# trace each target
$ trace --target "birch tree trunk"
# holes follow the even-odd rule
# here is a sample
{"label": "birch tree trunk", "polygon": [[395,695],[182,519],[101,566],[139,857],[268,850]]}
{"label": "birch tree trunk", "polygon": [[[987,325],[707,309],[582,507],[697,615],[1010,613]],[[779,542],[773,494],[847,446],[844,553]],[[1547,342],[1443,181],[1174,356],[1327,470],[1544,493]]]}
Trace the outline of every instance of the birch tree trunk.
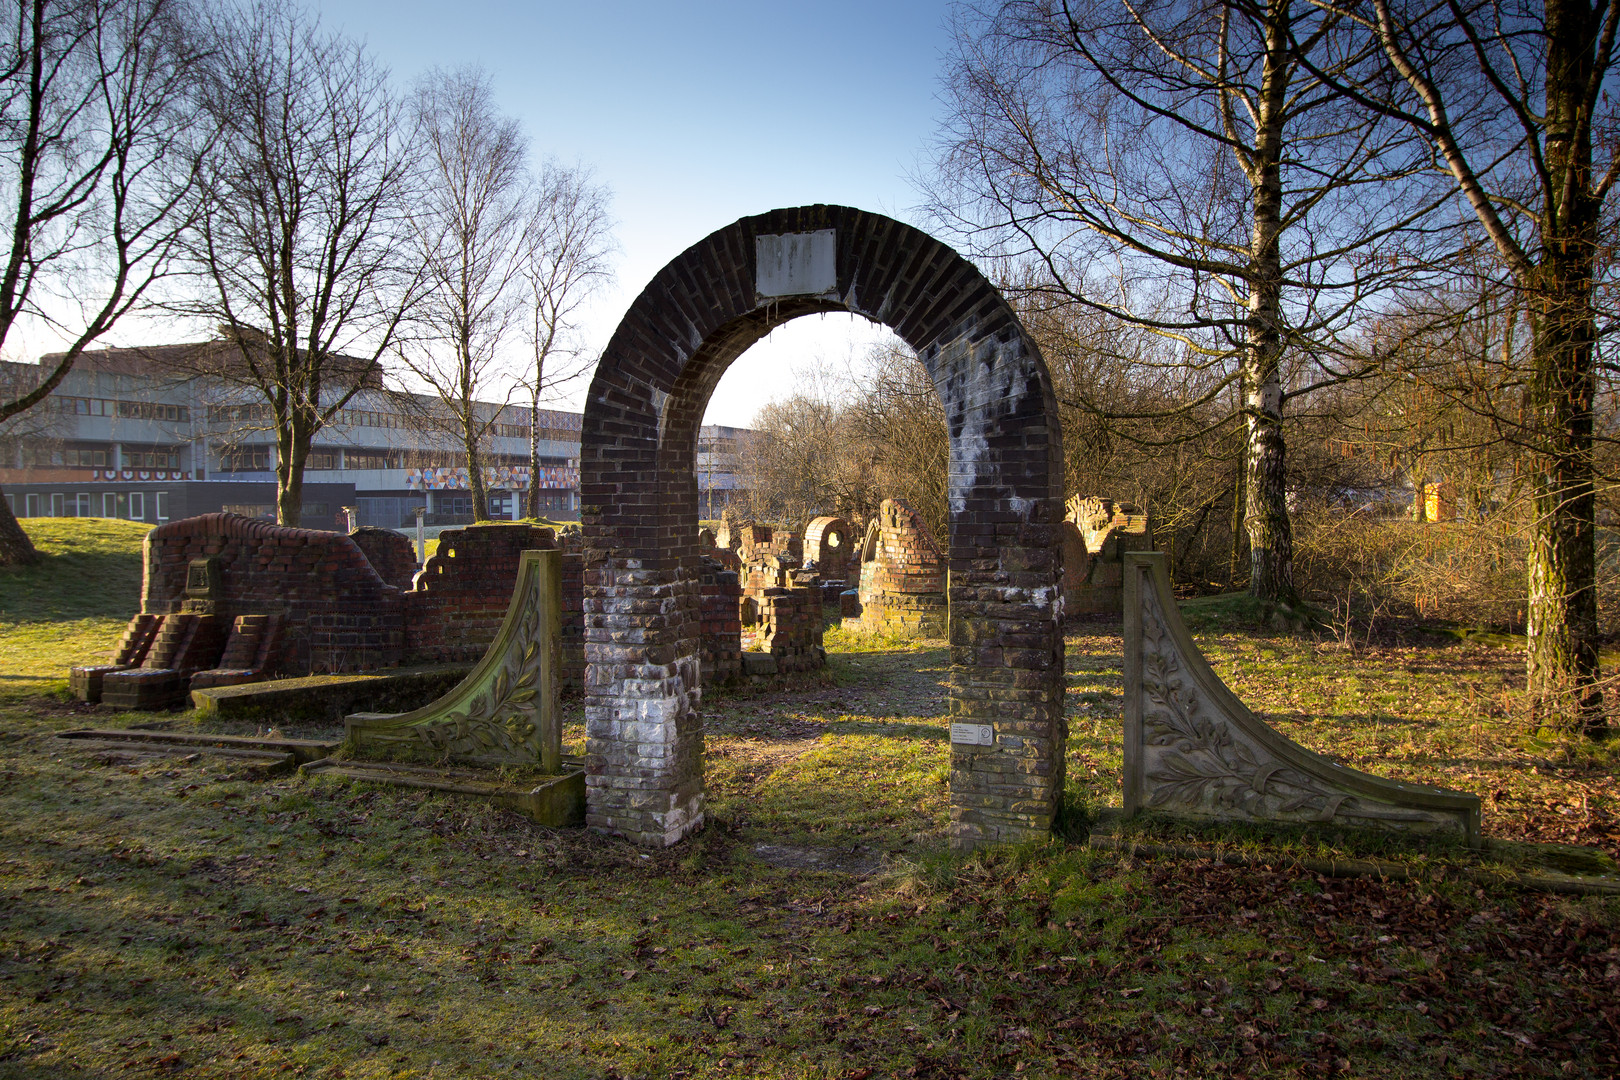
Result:
{"label": "birch tree trunk", "polygon": [[541,518],[539,478],[540,465],[539,442],[539,392],[543,382],[543,364],[537,364],[531,389],[531,406],[528,444],[529,486],[525,494],[527,505],[527,516],[531,518]]}
{"label": "birch tree trunk", "polygon": [[1242,376],[1247,436],[1247,500],[1245,522],[1250,544],[1251,572],[1249,595],[1265,601],[1293,604],[1297,599],[1293,575],[1292,532],[1287,503],[1286,446],[1282,431],[1283,388],[1281,381],[1282,346],[1281,267],[1283,119],[1288,91],[1287,29],[1290,25],[1289,0],[1281,0],[1268,9],[1265,59],[1257,103],[1259,112],[1252,151],[1241,156],[1253,190],[1253,244],[1248,271],[1249,308]]}

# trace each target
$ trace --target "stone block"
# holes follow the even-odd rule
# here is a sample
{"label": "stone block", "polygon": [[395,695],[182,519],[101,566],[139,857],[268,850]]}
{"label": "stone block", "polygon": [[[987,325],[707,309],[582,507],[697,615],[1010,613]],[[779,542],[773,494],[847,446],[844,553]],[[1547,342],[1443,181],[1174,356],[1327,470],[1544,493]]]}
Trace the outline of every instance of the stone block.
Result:
{"label": "stone block", "polygon": [[745,652],[741,654],[743,674],[749,676],[761,676],[774,675],[778,673],[778,659],[770,653],[754,652]]}

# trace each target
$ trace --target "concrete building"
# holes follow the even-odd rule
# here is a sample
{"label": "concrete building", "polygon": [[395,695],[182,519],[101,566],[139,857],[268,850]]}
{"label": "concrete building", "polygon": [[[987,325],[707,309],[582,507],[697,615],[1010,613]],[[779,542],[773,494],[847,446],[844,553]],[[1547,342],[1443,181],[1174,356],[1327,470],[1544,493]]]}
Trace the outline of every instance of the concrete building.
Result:
{"label": "concrete building", "polygon": [[[154,348],[102,350],[86,354],[48,400],[0,429],[0,489],[16,517],[110,516],[152,523],[221,511],[275,519],[275,439],[263,398],[218,376],[197,374],[199,354],[221,350],[220,342]],[[415,524],[415,509],[425,506],[429,525],[463,524],[473,517],[465,464],[458,442],[436,422],[434,400],[385,388],[381,383],[363,387],[313,442],[305,473],[303,527],[344,530],[343,507],[356,508],[358,524],[397,528]],[[492,518],[522,517],[529,477],[530,409],[488,402],[479,407],[491,424],[484,464]],[[581,414],[543,409],[539,412],[541,512],[556,518],[577,517]],[[740,430],[705,426],[700,437],[700,483],[719,512],[737,486],[730,447]],[[54,359],[46,356],[41,365],[0,364],[0,382],[12,386],[35,384]]]}

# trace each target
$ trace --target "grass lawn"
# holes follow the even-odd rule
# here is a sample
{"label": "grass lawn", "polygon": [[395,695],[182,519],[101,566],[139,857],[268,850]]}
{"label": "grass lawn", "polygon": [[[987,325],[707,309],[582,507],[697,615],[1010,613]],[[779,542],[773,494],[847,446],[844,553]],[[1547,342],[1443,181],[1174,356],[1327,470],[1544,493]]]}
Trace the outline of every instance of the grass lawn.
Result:
{"label": "grass lawn", "polygon": [[[711,693],[706,702],[709,827],[684,845],[656,852],[438,796],[293,778],[248,779],[206,755],[126,761],[62,749],[52,731],[155,717],[88,715],[58,693],[64,667],[105,654],[135,604],[139,531],[115,523],[29,522],[47,566],[0,576],[0,1077],[751,1077],[1612,1076],[1620,1069],[1620,904],[1485,886],[1439,869],[1406,881],[1325,878],[1302,869],[1286,844],[1264,866],[1135,858],[1068,840],[964,858],[943,850],[948,775],[947,652],[941,645],[875,647],[829,633],[830,670],[766,689]],[[1517,653],[1453,641],[1351,649],[1305,637],[1252,635],[1214,626],[1199,640],[1236,691],[1288,735],[1367,771],[1475,791],[1486,799],[1486,832],[1495,838],[1573,841],[1620,852],[1612,763],[1598,756],[1558,758],[1526,751],[1512,705],[1521,670]],[[1071,800],[1093,815],[1119,801],[1120,654],[1117,633],[1098,623],[1069,638]]]}
{"label": "grass lawn", "polygon": [[0,568],[0,700],[19,695],[65,692],[69,665],[105,661],[133,613],[139,609],[142,568],[141,541],[150,527],[139,523],[110,519],[25,518],[25,527],[42,557],[42,564],[28,569]]}

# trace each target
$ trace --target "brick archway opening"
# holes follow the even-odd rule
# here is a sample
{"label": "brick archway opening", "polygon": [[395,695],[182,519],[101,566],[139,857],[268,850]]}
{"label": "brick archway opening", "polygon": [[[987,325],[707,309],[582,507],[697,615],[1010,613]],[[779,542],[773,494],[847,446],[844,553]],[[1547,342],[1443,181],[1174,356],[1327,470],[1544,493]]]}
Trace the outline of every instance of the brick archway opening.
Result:
{"label": "brick archway opening", "polygon": [[1061,440],[1051,382],[1038,350],[998,291],[952,249],[904,223],[847,207],[816,206],[778,210],[736,221],[689,248],[659,272],[630,308],[608,345],[590,388],[583,418],[581,485],[585,551],[587,824],[650,846],[676,843],[703,822],[697,435],[708,399],[731,362],[777,326],[806,314],[847,311],[888,326],[918,351],[944,404],[950,442],[951,843],[961,848],[1031,838],[1048,832],[1062,800],[1064,739],[1061,574]]}

